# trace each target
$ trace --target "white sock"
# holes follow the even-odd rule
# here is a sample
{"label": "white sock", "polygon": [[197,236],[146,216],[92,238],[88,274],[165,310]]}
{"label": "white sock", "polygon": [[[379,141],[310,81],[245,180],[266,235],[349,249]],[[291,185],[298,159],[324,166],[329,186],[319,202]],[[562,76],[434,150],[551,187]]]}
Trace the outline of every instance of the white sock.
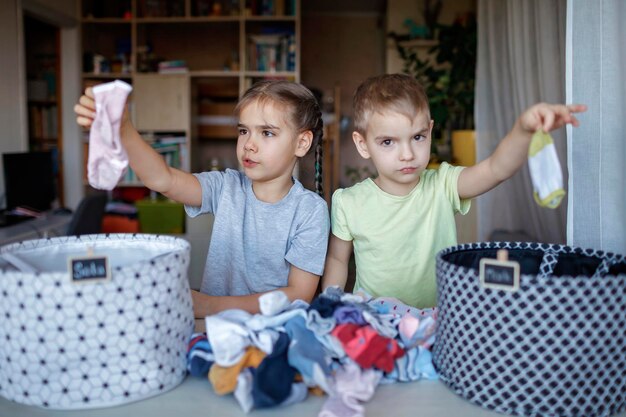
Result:
{"label": "white sock", "polygon": [[533,194],[536,201],[541,207],[555,208],[559,206],[565,194],[563,186],[563,178],[559,161],[553,139],[548,133],[538,130],[533,136],[529,147],[528,160],[528,164],[533,185],[534,190]]}
{"label": "white sock", "polygon": [[88,179],[91,186],[98,189],[110,190],[114,188],[125,173],[128,165],[128,157],[125,150],[121,144],[120,135],[120,125],[127,97],[133,89],[130,85],[120,80],[94,86],[93,90],[95,101],[96,114],[90,131],[88,163]]}

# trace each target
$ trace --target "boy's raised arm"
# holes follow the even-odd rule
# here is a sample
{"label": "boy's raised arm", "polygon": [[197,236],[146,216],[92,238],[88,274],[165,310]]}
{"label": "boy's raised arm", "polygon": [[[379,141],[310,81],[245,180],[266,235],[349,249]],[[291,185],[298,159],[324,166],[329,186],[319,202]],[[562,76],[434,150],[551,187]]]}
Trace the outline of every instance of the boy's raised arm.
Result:
{"label": "boy's raised arm", "polygon": [[546,133],[569,124],[576,126],[580,124],[573,114],[586,111],[586,105],[556,105],[540,103],[529,108],[521,114],[511,130],[499,144],[494,152],[489,157],[475,165],[464,169],[459,176],[458,183],[458,191],[460,199],[468,199],[476,197],[490,190],[516,173],[528,159],[528,150],[532,136],[537,130],[541,129]]}
{"label": "boy's raised arm", "polygon": [[339,238],[331,233],[329,240],[329,246],[325,266],[324,274],[322,280],[322,290],[324,290],[328,287],[333,286],[338,286],[342,289],[344,289],[347,281],[349,260],[352,253],[353,247],[352,241],[346,241]]}

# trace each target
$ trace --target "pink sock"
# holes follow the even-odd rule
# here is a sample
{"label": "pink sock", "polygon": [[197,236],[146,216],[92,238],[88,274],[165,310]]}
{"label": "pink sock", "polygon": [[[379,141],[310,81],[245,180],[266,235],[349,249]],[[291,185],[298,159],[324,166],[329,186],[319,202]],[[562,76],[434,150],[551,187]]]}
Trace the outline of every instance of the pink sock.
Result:
{"label": "pink sock", "polygon": [[115,187],[124,174],[128,165],[128,157],[120,142],[120,125],[127,97],[132,90],[131,85],[119,80],[95,86],[93,90],[95,98],[96,115],[90,131],[88,163],[88,179],[91,186],[98,189],[110,190]]}

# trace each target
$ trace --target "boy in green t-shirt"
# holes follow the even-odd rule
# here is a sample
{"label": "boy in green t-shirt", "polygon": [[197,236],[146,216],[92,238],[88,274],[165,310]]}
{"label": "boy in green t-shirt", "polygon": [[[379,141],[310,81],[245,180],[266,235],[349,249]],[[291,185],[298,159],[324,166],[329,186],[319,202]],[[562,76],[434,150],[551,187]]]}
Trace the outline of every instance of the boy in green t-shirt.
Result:
{"label": "boy in green t-shirt", "polygon": [[444,163],[436,170],[426,169],[430,156],[432,127],[427,96],[419,83],[410,75],[388,74],[367,79],[358,88],[353,99],[355,130],[352,135],[357,150],[364,159],[371,159],[378,172],[377,178],[365,180],[349,188],[337,190],[332,197],[331,216],[332,231],[323,280],[323,288],[334,285],[345,287],[349,258],[354,248],[356,267],[355,291],[362,290],[376,297],[394,297],[408,305],[420,308],[434,307],[436,301],[435,256],[440,249],[456,244],[455,213],[468,213],[471,199],[488,191],[509,178],[526,162],[532,135],[539,129],[548,132],[570,123],[578,127],[578,121],[572,114],[587,110],[584,105],[567,105],[536,104],[522,113],[511,130],[488,158],[471,167],[455,167]]}

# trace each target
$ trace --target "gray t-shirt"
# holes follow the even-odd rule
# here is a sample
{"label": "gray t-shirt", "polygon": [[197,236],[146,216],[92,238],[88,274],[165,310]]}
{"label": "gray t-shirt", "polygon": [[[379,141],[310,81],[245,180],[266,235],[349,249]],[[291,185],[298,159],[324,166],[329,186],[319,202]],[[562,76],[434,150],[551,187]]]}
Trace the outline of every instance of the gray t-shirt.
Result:
{"label": "gray t-shirt", "polygon": [[251,181],[242,173],[228,168],[225,172],[216,171],[194,174],[200,182],[202,189],[202,207],[184,206],[190,218],[206,213],[214,213],[215,219],[201,289],[203,293],[216,296],[233,295],[246,295],[268,291],[287,286],[290,265],[317,275],[322,275],[325,261],[329,231],[329,216],[326,202],[316,194],[304,188],[300,182],[294,179],[294,184],[287,195],[277,203],[266,203],[257,199],[252,189]]}

